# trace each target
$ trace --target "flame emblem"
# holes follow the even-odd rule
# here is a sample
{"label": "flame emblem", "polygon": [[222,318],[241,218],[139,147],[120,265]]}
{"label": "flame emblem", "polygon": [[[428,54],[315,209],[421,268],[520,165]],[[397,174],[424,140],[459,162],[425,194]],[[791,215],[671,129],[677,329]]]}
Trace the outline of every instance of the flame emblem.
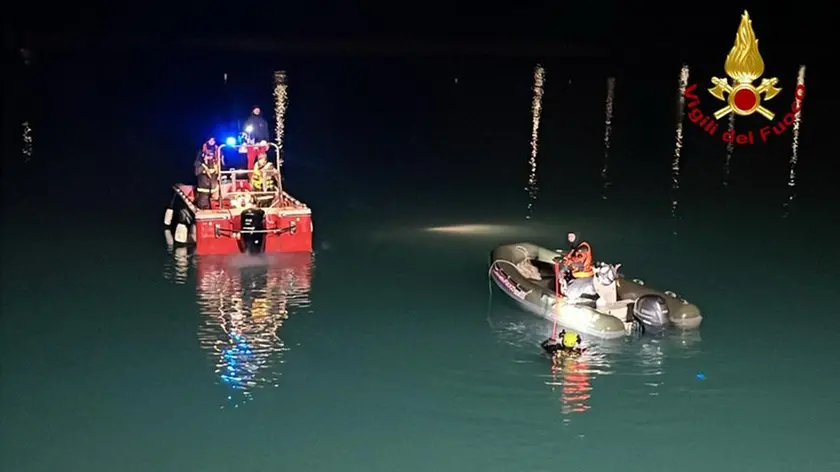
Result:
{"label": "flame emblem", "polygon": [[776,96],[782,89],[775,87],[778,82],[777,78],[764,78],[757,88],[752,83],[764,73],[764,62],[758,50],[758,43],[747,11],[745,10],[737,33],[734,45],[727,56],[724,69],[726,73],[733,81],[732,85],[725,79],[714,77],[710,80],[715,87],[709,89],[709,94],[722,101],[726,101],[727,105],[713,114],[716,120],[730,113],[734,113],[741,116],[747,116],[757,112],[770,121],[775,117],[774,113],[761,105],[762,95],[765,100],[769,100]]}

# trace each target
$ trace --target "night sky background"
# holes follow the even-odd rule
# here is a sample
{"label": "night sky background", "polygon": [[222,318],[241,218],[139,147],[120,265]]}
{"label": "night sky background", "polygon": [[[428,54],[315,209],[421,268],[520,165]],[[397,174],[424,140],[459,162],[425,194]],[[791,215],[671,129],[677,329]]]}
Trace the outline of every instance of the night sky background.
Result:
{"label": "night sky background", "polygon": [[[400,95],[401,104],[388,112],[408,111],[397,121],[446,120],[447,113],[421,109],[433,94],[440,101],[448,99],[438,86],[469,70],[486,78],[470,84],[473,89],[484,87],[487,100],[496,99],[500,81],[521,81],[518,93],[500,107],[513,106],[513,99],[527,113],[530,91],[525,88],[533,65],[542,62],[550,73],[547,94],[557,96],[559,75],[573,74],[600,90],[605,76],[618,75],[622,97],[641,94],[645,84],[652,90],[673,89],[681,63],[692,65],[692,81],[720,75],[744,8],[749,9],[769,76],[777,75],[787,82],[800,64],[808,64],[809,161],[827,159],[822,149],[833,127],[830,117],[836,101],[832,93],[831,15],[823,9],[750,2],[745,4],[656,4],[523,2],[509,5],[451,3],[373,4],[364,7],[324,3],[269,2],[257,5],[209,4],[191,8],[159,4],[56,4],[25,1],[4,17],[4,163],[8,170],[20,165],[20,124],[24,115],[37,131],[41,162],[53,162],[48,171],[63,175],[86,158],[57,159],[49,146],[89,146],[93,135],[103,150],[123,146],[124,158],[109,161],[109,173],[127,162],[137,177],[137,187],[149,187],[148,177],[161,177],[154,185],[191,178],[189,166],[170,158],[156,159],[154,169],[135,166],[144,153],[190,156],[208,134],[228,133],[254,104],[271,111],[271,71],[283,68],[289,72],[293,108],[287,126],[287,176],[300,166],[319,171],[347,167],[348,158],[335,157],[349,149],[358,150],[352,168],[372,168],[382,162],[365,150],[350,122],[384,114],[365,94]],[[814,181],[829,182],[827,163],[810,170]],[[42,138],[58,127],[68,134],[60,143]],[[103,131],[102,122],[127,124],[134,119],[130,129]],[[670,110],[649,127],[668,126],[674,115]],[[668,106],[638,98],[636,109]],[[780,170],[760,165],[750,175]],[[783,95],[773,104],[784,108],[791,98]],[[21,47],[30,55],[30,66],[23,66]],[[79,178],[104,177],[102,168]],[[399,130],[391,130],[389,140],[400,141]],[[523,144],[527,146],[528,127],[523,120]],[[231,74],[228,87],[220,79],[223,73]],[[341,117],[338,108],[354,109]],[[627,86],[630,75],[638,84]]]}

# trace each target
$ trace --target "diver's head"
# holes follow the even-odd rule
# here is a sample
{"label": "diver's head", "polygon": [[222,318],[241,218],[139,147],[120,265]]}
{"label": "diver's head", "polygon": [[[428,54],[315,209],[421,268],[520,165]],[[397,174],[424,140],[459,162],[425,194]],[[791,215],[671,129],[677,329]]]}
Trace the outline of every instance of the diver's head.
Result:
{"label": "diver's head", "polygon": [[576,234],[572,232],[571,232],[567,234],[567,239],[570,244],[573,244],[576,240]]}
{"label": "diver's head", "polygon": [[560,338],[562,347],[566,349],[570,349],[574,348],[579,347],[582,341],[579,335],[573,331],[564,331],[559,334],[561,334]]}
{"label": "diver's head", "polygon": [[207,142],[211,146],[216,144],[215,138],[214,137],[210,137]]}
{"label": "diver's head", "polygon": [[260,109],[260,108],[255,106],[252,110],[252,113],[255,115],[260,115],[261,110]]}

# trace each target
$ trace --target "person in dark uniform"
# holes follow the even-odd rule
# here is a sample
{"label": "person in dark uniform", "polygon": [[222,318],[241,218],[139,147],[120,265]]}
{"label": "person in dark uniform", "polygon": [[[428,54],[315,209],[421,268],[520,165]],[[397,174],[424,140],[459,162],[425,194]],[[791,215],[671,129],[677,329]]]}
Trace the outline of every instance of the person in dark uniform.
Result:
{"label": "person in dark uniform", "polygon": [[250,143],[258,143],[262,141],[268,142],[270,139],[270,133],[267,121],[261,116],[261,111],[259,107],[254,107],[250,116],[245,122],[245,130],[246,134],[250,139]]}
{"label": "person in dark uniform", "polygon": [[270,138],[268,125],[265,119],[261,115],[260,107],[254,107],[250,116],[245,122],[244,130],[245,142],[247,145],[247,168],[252,169],[257,158],[261,153],[266,152],[269,148],[267,144]]}
{"label": "person in dark uniform", "polygon": [[197,179],[195,203],[198,208],[203,209],[207,209],[211,208],[211,199],[215,193],[219,191],[218,161],[219,157],[219,147],[212,136],[204,143],[194,164]]}

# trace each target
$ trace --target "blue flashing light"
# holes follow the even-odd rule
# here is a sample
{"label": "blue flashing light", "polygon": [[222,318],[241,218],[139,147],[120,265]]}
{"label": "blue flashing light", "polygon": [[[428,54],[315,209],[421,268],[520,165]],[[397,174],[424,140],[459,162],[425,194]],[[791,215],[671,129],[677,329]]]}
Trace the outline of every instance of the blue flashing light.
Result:
{"label": "blue flashing light", "polygon": [[235,137],[228,137],[226,140],[226,144],[229,146],[235,146],[237,142]]}

